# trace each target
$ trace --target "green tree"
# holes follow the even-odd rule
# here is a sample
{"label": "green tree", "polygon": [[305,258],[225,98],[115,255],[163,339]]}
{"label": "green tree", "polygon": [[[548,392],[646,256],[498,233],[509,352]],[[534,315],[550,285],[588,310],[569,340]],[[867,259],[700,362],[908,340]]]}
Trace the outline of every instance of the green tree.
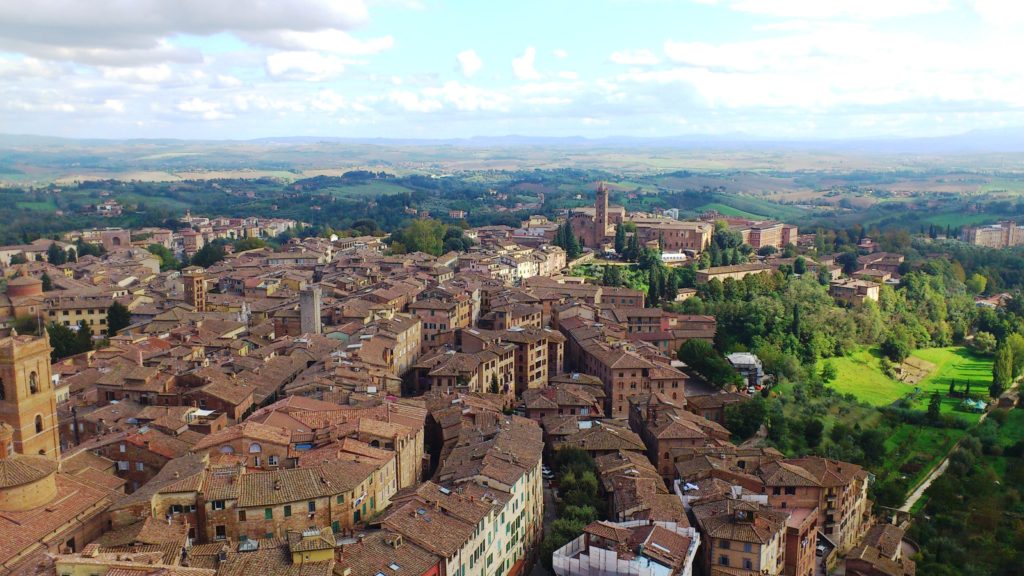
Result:
{"label": "green tree", "polygon": [[107,311],[107,334],[111,336],[116,335],[117,332],[131,324],[131,314],[127,307],[119,302],[114,301]]}
{"label": "green tree", "polygon": [[936,423],[942,419],[940,414],[942,398],[938,391],[932,393],[929,402],[927,412],[927,417],[931,422]]}
{"label": "green tree", "polygon": [[45,272],[41,275],[42,289],[45,293],[46,292],[53,290],[53,283],[51,277]]}
{"label": "green tree", "polygon": [[498,394],[500,391],[498,380],[496,374],[492,372],[491,376],[490,389],[491,394]]}
{"label": "green tree", "polygon": [[198,250],[191,260],[191,265],[198,266],[205,268],[209,267],[223,260],[226,255],[224,246],[218,242],[206,244]]}
{"label": "green tree", "polygon": [[1013,378],[1015,379],[1024,374],[1024,336],[1018,333],[1014,333],[1007,336],[1004,344],[1011,349],[1012,354],[1013,364]]}
{"label": "green tree", "polygon": [[771,256],[777,253],[777,247],[770,245],[764,245],[756,251],[759,256]]}
{"label": "green tree", "polygon": [[47,260],[50,264],[57,265],[61,265],[67,262],[67,253],[54,242],[50,244],[47,250]]}
{"label": "green tree", "polygon": [[624,252],[626,248],[626,238],[625,227],[617,224],[614,241],[614,248],[616,253],[621,256]]}
{"label": "green tree", "polygon": [[980,353],[985,354],[990,354],[996,349],[997,343],[997,339],[992,333],[985,331],[978,331],[972,340],[972,347]]}
{"label": "green tree", "polygon": [[160,259],[160,267],[161,271],[173,270],[181,268],[181,264],[170,249],[160,244],[151,244],[147,247],[147,251],[156,256]]}
{"label": "green tree", "polygon": [[705,341],[696,339],[691,339],[682,344],[677,352],[677,358],[713,385],[720,388],[730,385],[741,385],[742,379],[729,362],[714,349],[711,344]]}
{"label": "green tree", "polygon": [[965,285],[970,292],[977,295],[984,293],[989,280],[984,276],[978,273],[974,273],[965,281]]}
{"label": "green tree", "polygon": [[913,344],[905,330],[895,330],[886,337],[880,347],[882,353],[893,362],[900,363],[905,360],[913,349]]}
{"label": "green tree", "polygon": [[822,421],[816,418],[808,418],[803,425],[803,430],[804,438],[809,448],[815,448],[821,443],[824,427]]}
{"label": "green tree", "polygon": [[78,354],[89,351],[93,349],[92,331],[85,321],[81,320],[78,325],[78,328],[75,334],[75,354]]}
{"label": "green tree", "polygon": [[992,372],[993,378],[989,389],[991,397],[997,397],[1013,383],[1013,368],[1014,362],[1012,349],[1005,342],[996,349]]}
{"label": "green tree", "polygon": [[806,259],[802,256],[800,256],[795,259],[793,267],[793,271],[795,274],[804,275],[807,271],[807,266]]}
{"label": "green tree", "polygon": [[263,239],[256,237],[250,237],[238,240],[232,245],[237,252],[264,248],[268,245]]}
{"label": "green tree", "polygon": [[639,258],[641,251],[638,234],[634,233],[629,237],[628,246],[626,252],[626,258],[631,261],[636,262]]}
{"label": "green tree", "polygon": [[832,362],[824,362],[822,366],[821,373],[821,378],[823,382],[828,383],[834,381],[838,375],[838,371],[837,370]]}
{"label": "green tree", "polygon": [[767,410],[764,400],[758,396],[750,400],[731,404],[725,408],[725,426],[738,440],[745,440],[753,436],[764,422]]}
{"label": "green tree", "polygon": [[652,267],[648,273],[648,282],[647,301],[646,303],[648,307],[657,307],[660,300],[660,277],[656,267]]}

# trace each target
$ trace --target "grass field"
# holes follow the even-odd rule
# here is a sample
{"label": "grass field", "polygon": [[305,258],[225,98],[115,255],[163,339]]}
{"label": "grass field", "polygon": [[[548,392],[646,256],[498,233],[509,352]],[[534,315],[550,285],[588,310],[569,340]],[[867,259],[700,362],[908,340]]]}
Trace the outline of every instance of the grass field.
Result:
{"label": "grass field", "polygon": [[29,202],[17,202],[17,208],[36,211],[51,212],[56,212],[56,206],[52,200],[47,201]]}
{"label": "grass field", "polygon": [[713,210],[718,212],[723,215],[754,219],[764,219],[765,216],[748,212],[720,203],[708,203],[697,208],[697,211],[702,212]]}
{"label": "grass field", "polygon": [[370,182],[368,183],[348,186],[328,188],[324,190],[336,196],[341,197],[371,198],[382,195],[390,195],[410,192],[410,190],[400,185],[388,182]]}
{"label": "grass field", "polygon": [[971,393],[986,393],[991,377],[992,359],[977,355],[963,347],[947,347],[916,350],[911,355],[936,365],[936,370],[916,385],[904,384],[888,377],[881,371],[880,356],[876,348],[863,348],[847,356],[828,360],[837,368],[837,378],[828,385],[842,393],[854,395],[860,400],[876,406],[887,406],[920,388],[921,392],[913,402],[913,408],[922,410],[926,409],[932,392],[938,391],[943,397],[942,412],[953,412],[970,421],[977,421],[980,415],[958,411],[961,400],[947,397],[951,378],[956,380],[958,389],[962,389],[971,380]]}
{"label": "grass field", "polygon": [[860,400],[876,406],[885,406],[891,404],[914,390],[912,386],[888,378],[881,370],[880,355],[876,349],[863,348],[847,356],[829,359],[837,371],[837,377],[829,386],[844,394],[852,394]]}
{"label": "grass field", "polygon": [[[931,393],[938,391],[942,396],[942,412],[955,412],[961,400],[947,397],[951,379],[956,380],[958,389],[962,389],[967,381],[971,381],[971,392],[986,395],[991,379],[993,361],[990,357],[980,356],[963,347],[948,347],[944,348],[931,348],[914,351],[911,355],[936,365],[936,370],[928,377],[921,381],[918,385],[923,391],[914,404],[915,408],[926,410]],[[971,421],[977,421],[981,415],[957,411],[960,416]]]}
{"label": "grass field", "polygon": [[992,213],[985,212],[972,214],[967,214],[960,212],[950,212],[937,214],[925,218],[925,222],[943,227],[948,226],[956,227],[976,225],[985,223],[994,222],[1005,217]]}

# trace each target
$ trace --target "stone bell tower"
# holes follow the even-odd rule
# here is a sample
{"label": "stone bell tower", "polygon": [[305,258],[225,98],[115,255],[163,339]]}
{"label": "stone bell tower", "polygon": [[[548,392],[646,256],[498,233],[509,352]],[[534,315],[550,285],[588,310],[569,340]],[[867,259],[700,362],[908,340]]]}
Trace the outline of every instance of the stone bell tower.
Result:
{"label": "stone bell tower", "polygon": [[12,444],[14,452],[26,455],[42,455],[54,459],[60,459],[59,430],[54,389],[51,376],[50,353],[51,349],[45,337],[13,335],[0,340],[0,422],[8,424],[13,430]]}

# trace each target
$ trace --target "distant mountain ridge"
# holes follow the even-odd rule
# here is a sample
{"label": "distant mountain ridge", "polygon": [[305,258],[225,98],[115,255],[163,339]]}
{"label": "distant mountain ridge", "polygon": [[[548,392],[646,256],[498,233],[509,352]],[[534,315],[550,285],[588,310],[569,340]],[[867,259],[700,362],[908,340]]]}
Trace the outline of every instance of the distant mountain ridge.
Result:
{"label": "distant mountain ridge", "polygon": [[796,150],[894,154],[920,154],[999,153],[1024,152],[1024,126],[994,129],[976,130],[959,134],[934,137],[889,137],[838,139],[777,139],[739,134],[717,135],[685,135],[662,137],[613,136],[594,138],[579,136],[548,137],[519,135],[487,136],[436,139],[414,138],[363,138],[320,136],[284,136],[240,140],[224,139],[194,139],[148,138],[133,139],[71,138],[37,135],[0,134],[0,148],[108,146],[130,145],[173,146],[317,145],[324,144],[381,146],[440,146],[474,148],[503,147],[511,148],[520,147],[594,148],[641,148],[759,150]]}

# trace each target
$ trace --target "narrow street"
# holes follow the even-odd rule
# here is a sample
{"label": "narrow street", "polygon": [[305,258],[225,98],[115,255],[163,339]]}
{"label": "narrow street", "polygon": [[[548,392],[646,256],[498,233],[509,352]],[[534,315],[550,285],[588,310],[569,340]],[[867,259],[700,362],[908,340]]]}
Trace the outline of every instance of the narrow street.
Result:
{"label": "narrow street", "polygon": [[[546,482],[543,491],[544,501],[543,534],[546,537],[550,529],[551,524],[556,518],[556,506],[553,489],[551,489]],[[530,576],[551,576],[550,572],[546,570],[539,557],[530,572]]]}

